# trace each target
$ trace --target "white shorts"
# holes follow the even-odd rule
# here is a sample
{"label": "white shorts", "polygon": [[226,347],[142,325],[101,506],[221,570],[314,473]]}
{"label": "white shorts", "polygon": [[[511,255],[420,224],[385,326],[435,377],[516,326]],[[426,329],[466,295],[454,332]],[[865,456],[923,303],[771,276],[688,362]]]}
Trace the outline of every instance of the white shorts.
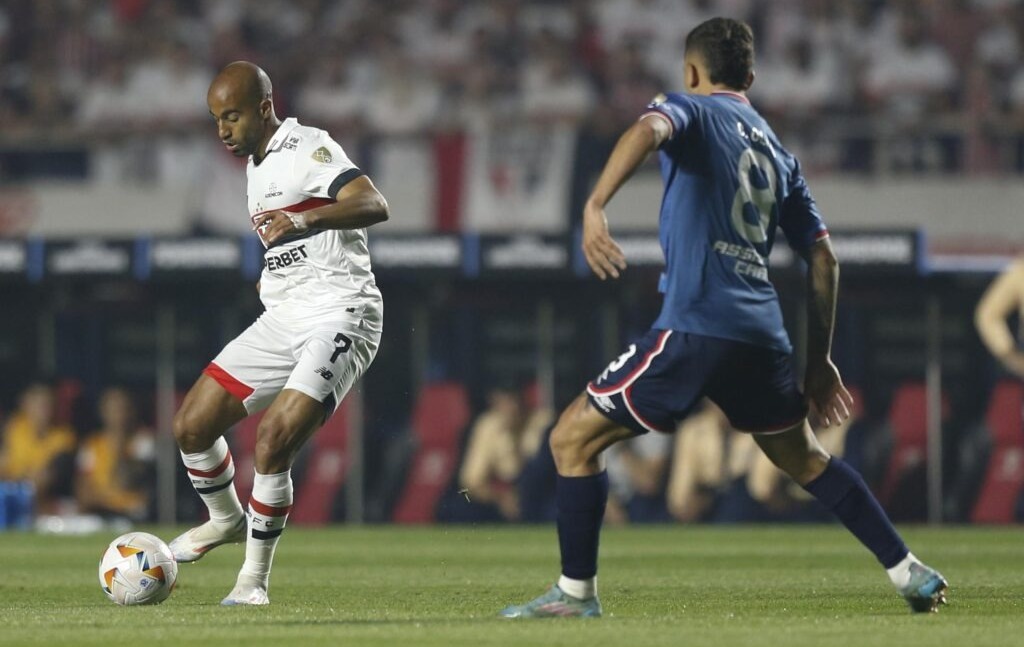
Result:
{"label": "white shorts", "polygon": [[266,311],[247,329],[228,344],[207,367],[204,372],[242,402],[249,414],[265,409],[284,388],[297,390],[324,404],[325,418],[333,413],[349,390],[370,365],[376,354],[380,339],[380,322],[370,325],[358,318],[311,323],[308,329],[296,330],[294,325],[283,326]]}

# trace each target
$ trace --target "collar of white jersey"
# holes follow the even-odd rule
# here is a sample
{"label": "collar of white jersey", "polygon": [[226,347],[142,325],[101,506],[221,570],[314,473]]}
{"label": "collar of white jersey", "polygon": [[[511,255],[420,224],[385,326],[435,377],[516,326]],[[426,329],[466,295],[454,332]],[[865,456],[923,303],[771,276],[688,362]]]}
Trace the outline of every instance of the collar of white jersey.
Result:
{"label": "collar of white jersey", "polygon": [[266,149],[267,154],[279,150],[293,129],[299,126],[297,119],[293,117],[289,117],[284,120],[268,143]]}

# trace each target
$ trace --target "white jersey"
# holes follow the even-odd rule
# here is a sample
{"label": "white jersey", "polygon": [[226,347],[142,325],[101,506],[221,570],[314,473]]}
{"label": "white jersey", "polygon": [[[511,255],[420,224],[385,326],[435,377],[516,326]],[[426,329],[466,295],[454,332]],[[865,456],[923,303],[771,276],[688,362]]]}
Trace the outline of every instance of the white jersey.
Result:
{"label": "white jersey", "polygon": [[[365,229],[343,230],[312,230],[281,240],[266,249],[259,296],[268,312],[280,321],[308,323],[312,320],[363,318],[365,324],[378,327],[382,314],[382,298],[372,273]],[[247,189],[248,207],[251,217],[273,210],[300,212],[331,203],[340,188],[362,174],[336,142],[323,130],[300,125],[294,118],[287,118],[268,143],[265,156],[258,165],[250,157],[247,169]]]}

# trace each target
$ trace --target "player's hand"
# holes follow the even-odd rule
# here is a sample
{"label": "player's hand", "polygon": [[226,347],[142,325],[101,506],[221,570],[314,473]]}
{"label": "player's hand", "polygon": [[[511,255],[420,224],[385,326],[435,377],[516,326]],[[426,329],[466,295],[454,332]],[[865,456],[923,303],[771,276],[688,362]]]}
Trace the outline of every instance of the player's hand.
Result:
{"label": "player's hand", "polygon": [[588,202],[584,210],[583,223],[582,250],[589,266],[598,277],[603,280],[609,277],[618,278],[621,271],[626,268],[626,261],[622,250],[609,234],[608,225],[604,209]]}
{"label": "player's hand", "polygon": [[253,229],[258,232],[265,243],[269,246],[284,237],[302,233],[309,229],[304,213],[297,213],[280,210],[275,210],[253,217]]}
{"label": "player's hand", "polygon": [[837,369],[829,358],[822,362],[808,365],[805,380],[805,397],[811,410],[825,426],[837,425],[850,417],[853,404],[853,398],[843,384]]}

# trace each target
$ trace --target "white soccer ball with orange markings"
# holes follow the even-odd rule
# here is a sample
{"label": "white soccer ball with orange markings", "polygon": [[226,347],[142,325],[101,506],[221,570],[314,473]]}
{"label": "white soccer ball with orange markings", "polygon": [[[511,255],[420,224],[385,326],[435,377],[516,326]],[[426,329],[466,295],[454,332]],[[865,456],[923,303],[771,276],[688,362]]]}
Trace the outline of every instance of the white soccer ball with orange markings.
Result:
{"label": "white soccer ball with orange markings", "polygon": [[159,604],[168,598],[175,585],[178,567],[167,544],[159,538],[151,534],[142,532],[130,532],[113,540],[103,555],[99,565],[99,578],[102,589],[111,600],[120,605]]}

